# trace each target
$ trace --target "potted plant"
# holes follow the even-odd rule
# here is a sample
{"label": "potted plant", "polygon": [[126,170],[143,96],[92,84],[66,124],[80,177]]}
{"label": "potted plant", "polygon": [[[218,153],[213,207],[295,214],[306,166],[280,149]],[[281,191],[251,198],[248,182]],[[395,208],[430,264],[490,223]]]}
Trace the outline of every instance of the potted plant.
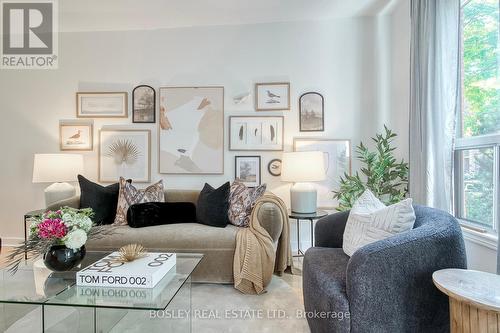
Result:
{"label": "potted plant", "polygon": [[34,218],[29,230],[29,236],[26,242],[21,245],[14,248],[7,258],[9,265],[9,269],[12,273],[16,272],[23,258],[25,252],[30,255],[39,256],[43,256],[45,265],[50,269],[54,271],[65,271],[70,270],[79,264],[83,259],[85,255],[85,244],[89,238],[100,238],[113,233],[113,228],[104,228],[101,226],[95,226],[91,219],[93,212],[91,208],[83,209],[76,209],[68,207],[64,207],[56,211],[48,211],[41,215]]}
{"label": "potted plant", "polygon": [[379,199],[387,205],[393,204],[400,201],[406,197],[408,190],[408,164],[402,160],[398,162],[393,153],[396,148],[392,146],[393,140],[397,135],[384,125],[385,134],[377,134],[373,140],[375,144],[375,151],[370,151],[362,142],[356,148],[357,159],[362,163],[361,174],[358,172],[351,176],[346,173],[341,177],[339,190],[334,192],[334,196],[338,201],[339,205],[337,210],[342,211],[349,210],[360,195],[367,189],[371,190]]}

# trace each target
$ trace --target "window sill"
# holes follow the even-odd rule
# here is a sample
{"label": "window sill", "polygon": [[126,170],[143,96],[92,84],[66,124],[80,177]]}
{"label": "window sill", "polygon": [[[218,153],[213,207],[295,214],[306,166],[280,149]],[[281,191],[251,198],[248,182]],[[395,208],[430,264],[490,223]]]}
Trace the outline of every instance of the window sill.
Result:
{"label": "window sill", "polygon": [[461,223],[461,228],[463,232],[464,239],[496,251],[498,246],[498,236],[490,233],[477,231],[469,227],[465,224]]}

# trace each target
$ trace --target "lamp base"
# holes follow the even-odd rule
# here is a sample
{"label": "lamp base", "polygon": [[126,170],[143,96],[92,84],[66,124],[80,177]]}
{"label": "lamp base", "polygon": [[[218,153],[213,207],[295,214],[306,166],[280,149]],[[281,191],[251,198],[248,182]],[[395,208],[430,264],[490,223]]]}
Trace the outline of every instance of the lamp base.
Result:
{"label": "lamp base", "polygon": [[316,212],[317,208],[317,192],[315,188],[311,184],[303,183],[295,183],[292,187],[290,191],[291,199],[291,208],[292,212],[296,213],[305,214],[311,214]]}
{"label": "lamp base", "polygon": [[46,208],[53,204],[59,201],[70,198],[76,195],[76,189],[73,185],[63,182],[65,183],[55,183],[47,187],[44,192],[45,196],[45,202]]}

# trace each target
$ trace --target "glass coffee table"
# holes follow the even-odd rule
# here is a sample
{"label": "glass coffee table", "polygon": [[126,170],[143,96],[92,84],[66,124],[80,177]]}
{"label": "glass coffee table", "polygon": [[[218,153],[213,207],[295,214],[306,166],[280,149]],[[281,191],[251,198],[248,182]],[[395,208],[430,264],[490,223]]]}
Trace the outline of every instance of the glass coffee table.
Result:
{"label": "glass coffee table", "polygon": [[111,252],[88,251],[80,267],[68,272],[52,272],[45,267],[42,260],[23,262],[14,276],[5,269],[0,270],[0,332],[28,333],[43,332],[52,333],[95,332],[191,332],[191,275],[203,258],[202,254],[177,253],[176,266],[152,289],[93,287],[76,287],[76,271],[102,258]]}

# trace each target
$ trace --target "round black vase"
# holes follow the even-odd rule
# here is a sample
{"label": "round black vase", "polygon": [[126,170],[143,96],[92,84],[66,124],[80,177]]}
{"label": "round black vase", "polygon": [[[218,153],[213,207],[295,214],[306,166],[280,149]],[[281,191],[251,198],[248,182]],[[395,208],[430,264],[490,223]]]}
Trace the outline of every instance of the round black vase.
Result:
{"label": "round black vase", "polygon": [[70,249],[63,245],[57,245],[52,247],[44,256],[44,262],[47,268],[54,271],[69,271],[80,263],[83,259],[86,253],[85,245],[79,249],[75,250]]}

